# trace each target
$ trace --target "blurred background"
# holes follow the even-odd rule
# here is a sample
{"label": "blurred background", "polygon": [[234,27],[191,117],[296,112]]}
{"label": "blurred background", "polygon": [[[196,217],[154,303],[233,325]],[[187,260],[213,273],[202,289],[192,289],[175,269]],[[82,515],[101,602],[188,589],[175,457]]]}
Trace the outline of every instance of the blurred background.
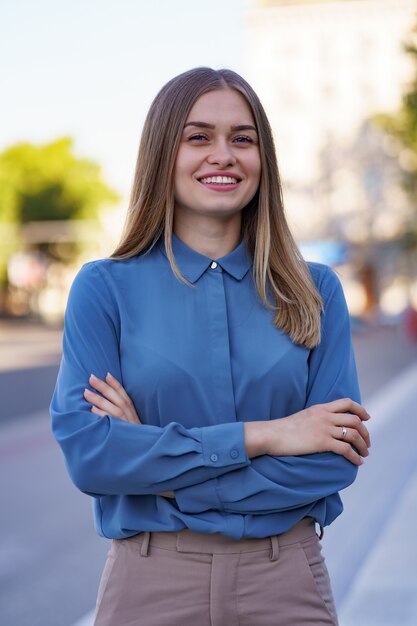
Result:
{"label": "blurred background", "polygon": [[209,4],[193,0],[13,0],[0,0],[0,83],[1,87],[0,172],[0,481],[4,503],[0,516],[0,619],[2,626],[66,626],[90,624],[97,586],[108,545],[94,533],[89,500],[70,485],[60,453],[49,432],[48,406],[60,357],[63,315],[69,287],[82,262],[109,255],[120,237],[130,190],[141,129],[149,105],[161,86],[174,75],[195,66],[230,67],[245,76],[260,95],[272,124],[278,153],[288,218],[305,257],[331,265],[341,278],[347,297],[364,402],[373,415],[374,450],[352,491],[346,490],[346,513],[326,531],[324,545],[343,626],[405,625],[417,623],[417,543],[412,529],[417,511],[417,472],[413,440],[417,430],[417,4],[415,0],[212,0]]}

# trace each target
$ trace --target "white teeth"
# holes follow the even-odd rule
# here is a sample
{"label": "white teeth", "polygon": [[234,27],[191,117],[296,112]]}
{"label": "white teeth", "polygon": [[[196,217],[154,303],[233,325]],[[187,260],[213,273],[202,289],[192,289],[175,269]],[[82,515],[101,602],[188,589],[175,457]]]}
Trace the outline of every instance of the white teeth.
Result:
{"label": "white teeth", "polygon": [[201,182],[204,183],[208,184],[212,183],[223,184],[235,184],[238,182],[237,179],[231,177],[221,176],[211,176],[213,177],[209,177],[200,179]]}

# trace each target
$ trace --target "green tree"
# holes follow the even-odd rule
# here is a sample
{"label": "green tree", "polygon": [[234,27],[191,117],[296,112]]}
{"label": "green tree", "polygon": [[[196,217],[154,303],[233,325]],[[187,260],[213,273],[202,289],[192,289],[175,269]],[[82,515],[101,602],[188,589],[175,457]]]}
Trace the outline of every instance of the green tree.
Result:
{"label": "green tree", "polygon": [[417,26],[415,26],[404,46],[405,51],[411,58],[415,69],[414,74],[403,95],[400,108],[394,114],[380,113],[374,116],[374,121],[392,140],[395,152],[397,153],[402,175],[404,187],[411,199],[412,203],[415,208],[413,222],[407,235],[406,247],[417,247]]}
{"label": "green tree", "polygon": [[[63,137],[42,146],[28,143],[20,143],[12,146],[0,153],[0,285],[5,283],[8,257],[21,247],[21,227],[30,222],[86,220],[93,221],[97,220],[99,212],[103,206],[116,203],[119,199],[118,194],[106,184],[102,177],[99,165],[88,159],[78,157],[74,154],[72,138]],[[65,261],[70,260],[79,253],[81,245],[74,241],[67,244],[65,248]],[[64,250],[62,245],[59,252],[45,241],[44,252],[61,259]]]}
{"label": "green tree", "polygon": [[13,222],[22,224],[34,221],[84,219],[95,219],[103,204],[115,203],[120,197],[102,179],[100,166],[91,160],[75,157],[73,150],[73,140],[67,136],[41,146],[28,143],[19,143],[7,149],[0,154],[0,222],[7,223]]}

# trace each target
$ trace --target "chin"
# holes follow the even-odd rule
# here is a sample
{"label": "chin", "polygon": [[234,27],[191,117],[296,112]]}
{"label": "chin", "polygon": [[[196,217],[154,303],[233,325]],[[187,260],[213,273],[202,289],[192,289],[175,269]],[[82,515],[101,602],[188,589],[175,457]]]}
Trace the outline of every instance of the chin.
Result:
{"label": "chin", "polygon": [[241,209],[219,208],[215,208],[211,209],[206,209],[203,214],[207,217],[225,218],[230,218],[236,215],[241,213]]}

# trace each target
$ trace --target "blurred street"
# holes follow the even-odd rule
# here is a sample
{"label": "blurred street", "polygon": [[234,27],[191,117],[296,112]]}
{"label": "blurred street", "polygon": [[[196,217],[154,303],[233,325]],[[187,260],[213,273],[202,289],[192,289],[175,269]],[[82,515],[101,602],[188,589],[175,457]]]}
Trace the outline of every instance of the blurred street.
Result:
{"label": "blurred street", "polygon": [[[0,481],[3,497],[2,513],[0,517],[0,623],[4,626],[70,626],[89,613],[94,605],[98,582],[109,543],[95,535],[89,499],[74,488],[67,476],[62,456],[50,432],[47,407],[56,376],[60,350],[61,332],[40,326],[0,322],[0,390],[2,401],[0,421]],[[372,455],[366,461],[354,486],[344,492],[345,512],[325,533],[324,548],[341,617],[341,626],[410,626],[417,623],[417,555],[413,531],[417,505],[417,463],[415,458],[417,382],[417,346],[410,345],[398,327],[359,328],[353,333],[364,403],[373,416],[371,431],[373,435]],[[83,623],[91,623],[88,617]]]}
{"label": "blurred street", "polygon": [[[188,212],[184,226],[200,238],[201,228],[190,229],[193,214],[209,224],[211,217],[182,204],[178,184],[189,172],[194,190],[195,169],[178,166],[177,145],[208,147],[200,152],[215,169],[211,174],[225,174],[218,162],[228,155],[236,165],[237,186],[224,185],[213,192],[243,189],[250,162],[260,161],[260,188],[245,208],[240,200],[233,210],[242,213],[245,239],[257,237],[256,249],[267,251],[261,229],[252,229],[259,203],[259,227],[279,222],[280,236],[271,228],[271,248],[287,263],[280,196],[284,201],[286,220],[304,258],[332,266],[341,280],[351,320],[363,403],[371,415],[372,450],[353,485],[342,493],[345,511],[324,533],[323,545],[342,626],[417,626],[417,454],[417,23],[416,0],[212,0],[209,11],[223,17],[203,35],[198,25],[207,23],[207,5],[189,0],[88,3],[40,1],[3,3],[1,41],[4,51],[2,105],[5,126],[0,136],[0,467],[0,626],[90,626],[100,577],[110,542],[97,536],[94,528],[91,499],[77,491],[67,475],[64,459],[51,433],[48,409],[61,359],[62,322],[70,286],[82,263],[108,256],[122,240],[127,255],[139,253],[139,241],[155,241],[171,222],[178,237],[179,212]],[[182,139],[187,117],[200,100],[196,81],[176,96],[173,81],[171,105],[147,109],[166,81],[193,67],[231,68],[253,87],[265,110],[275,142],[267,140],[269,132],[256,99],[231,79],[248,113],[227,135],[230,152],[216,153],[229,108],[208,109],[205,123],[213,135]],[[276,144],[282,190],[277,189],[272,143]],[[255,126],[260,140],[234,134],[234,129],[251,129]],[[208,184],[200,204],[211,213]],[[212,223],[227,224],[215,211]],[[147,59],[138,76],[137,59]],[[137,144],[144,127],[144,143]]]}

